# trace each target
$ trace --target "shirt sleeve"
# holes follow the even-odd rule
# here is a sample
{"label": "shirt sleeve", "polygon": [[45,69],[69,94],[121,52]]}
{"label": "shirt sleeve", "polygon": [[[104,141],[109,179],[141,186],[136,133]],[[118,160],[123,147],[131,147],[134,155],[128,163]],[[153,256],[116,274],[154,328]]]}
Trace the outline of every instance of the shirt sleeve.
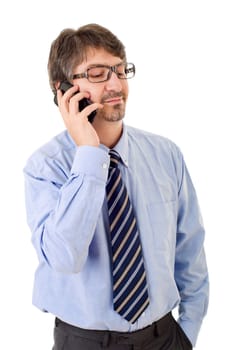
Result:
{"label": "shirt sleeve", "polygon": [[178,212],[177,235],[175,271],[175,277],[181,299],[179,307],[179,317],[178,322],[194,346],[195,345],[202,321],[207,311],[209,291],[208,274],[205,256],[204,245],[204,240],[205,232],[196,194],[188,170],[181,155],[181,161],[182,167],[181,174],[181,178],[179,190],[179,205]]}
{"label": "shirt sleeve", "polygon": [[40,155],[39,159],[35,157],[28,162],[24,170],[25,178],[25,189],[26,207],[28,223],[32,233],[32,240],[38,255],[40,261],[49,264],[51,268],[64,273],[76,273],[81,270],[87,256],[90,243],[94,234],[99,215],[103,204],[109,164],[109,156],[107,151],[103,149],[89,146],[82,146],[77,149],[69,174],[64,177],[64,172],[61,162],[53,158],[43,157]]}

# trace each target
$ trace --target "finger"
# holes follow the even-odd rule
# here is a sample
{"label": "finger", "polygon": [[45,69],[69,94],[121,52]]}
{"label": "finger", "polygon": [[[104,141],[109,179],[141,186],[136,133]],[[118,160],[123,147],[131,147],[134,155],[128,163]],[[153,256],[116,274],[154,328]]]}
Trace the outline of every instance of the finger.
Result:
{"label": "finger", "polygon": [[57,91],[57,99],[59,110],[63,119],[65,120],[69,114],[69,104],[65,99],[64,101],[64,96],[61,90],[59,88]]}
{"label": "finger", "polygon": [[79,103],[82,99],[86,98],[87,100],[90,96],[88,92],[79,92],[70,98],[69,103],[69,111],[71,115],[75,115],[80,112],[79,105]]}
{"label": "finger", "polygon": [[99,103],[91,103],[90,105],[84,108],[80,114],[80,116],[84,116],[82,117],[86,118],[94,111],[98,109],[102,109],[103,107],[103,105]]}
{"label": "finger", "polygon": [[56,93],[57,97],[58,106],[60,106],[61,103],[62,93],[60,89],[57,89]]}
{"label": "finger", "polygon": [[[70,112],[70,102],[74,95],[75,97],[78,92],[79,88],[79,86],[75,85],[67,90],[63,95],[63,93],[59,88],[58,91],[57,90],[59,96],[58,99],[58,103],[60,111],[63,115],[63,116],[67,116]],[[75,112],[76,114],[77,112],[77,108]]]}
{"label": "finger", "polygon": [[73,86],[67,90],[65,92],[63,95],[62,100],[63,98],[63,100],[66,104],[70,102],[71,98],[77,94],[79,90],[79,86],[78,85],[74,85],[76,86]]}
{"label": "finger", "polygon": [[69,110],[68,103],[63,100],[63,94],[61,90],[59,89],[57,89],[57,99],[59,110],[64,120],[64,118],[66,118],[69,113]]}

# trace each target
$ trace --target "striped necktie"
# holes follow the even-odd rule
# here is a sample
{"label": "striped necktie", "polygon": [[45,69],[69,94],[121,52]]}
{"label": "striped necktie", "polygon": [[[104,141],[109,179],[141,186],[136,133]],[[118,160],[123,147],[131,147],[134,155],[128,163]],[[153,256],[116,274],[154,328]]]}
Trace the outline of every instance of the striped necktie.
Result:
{"label": "striped necktie", "polygon": [[114,310],[127,320],[132,323],[136,321],[149,304],[146,276],[143,260],[141,244],[140,239],[132,206],[130,202],[126,188],[122,180],[120,171],[118,167],[120,156],[115,150],[110,150],[110,163],[108,179],[106,190],[108,207],[112,252],[113,288],[113,300]]}

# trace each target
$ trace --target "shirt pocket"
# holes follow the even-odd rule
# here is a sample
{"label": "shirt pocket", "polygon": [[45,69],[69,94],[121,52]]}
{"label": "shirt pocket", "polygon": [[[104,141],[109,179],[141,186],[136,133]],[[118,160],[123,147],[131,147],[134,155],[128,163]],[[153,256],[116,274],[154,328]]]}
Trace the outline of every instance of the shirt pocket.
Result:
{"label": "shirt pocket", "polygon": [[177,200],[172,200],[170,201],[151,202],[147,204],[147,210],[151,228],[154,240],[155,246],[157,249],[166,251],[170,250],[174,251],[175,246],[176,242],[177,220]]}

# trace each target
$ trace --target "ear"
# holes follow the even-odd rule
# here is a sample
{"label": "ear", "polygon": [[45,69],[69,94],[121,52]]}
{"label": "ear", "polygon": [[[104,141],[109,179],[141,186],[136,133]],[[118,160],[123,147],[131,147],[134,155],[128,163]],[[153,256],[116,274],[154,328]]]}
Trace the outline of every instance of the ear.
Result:
{"label": "ear", "polygon": [[54,84],[56,90],[58,90],[60,86],[60,83],[62,82],[58,81]]}

